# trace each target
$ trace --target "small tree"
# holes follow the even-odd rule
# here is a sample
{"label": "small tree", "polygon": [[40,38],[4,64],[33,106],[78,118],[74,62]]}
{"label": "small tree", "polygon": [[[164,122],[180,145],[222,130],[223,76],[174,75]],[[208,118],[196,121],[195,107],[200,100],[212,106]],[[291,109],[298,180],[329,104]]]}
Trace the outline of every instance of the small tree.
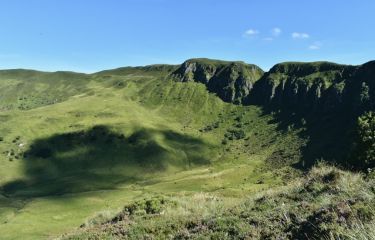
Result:
{"label": "small tree", "polygon": [[360,100],[361,104],[367,104],[370,99],[370,95],[369,92],[370,90],[368,86],[365,82],[363,82],[361,88],[360,96]]}
{"label": "small tree", "polygon": [[368,112],[361,116],[358,120],[358,134],[357,147],[356,145],[357,150],[356,152],[359,165],[366,167],[371,167],[369,168],[375,167],[375,112]]}

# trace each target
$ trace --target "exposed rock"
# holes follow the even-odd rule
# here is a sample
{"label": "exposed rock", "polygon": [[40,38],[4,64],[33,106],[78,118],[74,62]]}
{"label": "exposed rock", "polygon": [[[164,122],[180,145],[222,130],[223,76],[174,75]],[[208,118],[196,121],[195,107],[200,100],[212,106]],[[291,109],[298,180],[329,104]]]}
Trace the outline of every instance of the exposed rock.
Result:
{"label": "exposed rock", "polygon": [[173,77],[180,81],[185,82],[191,81],[198,82],[205,84],[210,92],[216,93],[223,101],[235,103],[241,103],[249,94],[255,82],[263,75],[263,71],[255,65],[247,64],[243,62],[230,62],[205,59],[192,59],[184,62],[177,70],[172,73]]}
{"label": "exposed rock", "polygon": [[354,112],[362,112],[365,110],[373,109],[375,105],[375,60],[359,66],[342,65],[325,62],[303,63],[283,63],[275,65],[271,70],[263,75],[261,79],[254,84],[254,87],[244,102],[248,104],[255,104],[265,106],[271,106],[275,108],[292,109],[302,112],[305,111],[319,110],[320,112],[339,111],[344,110]]}
{"label": "exposed rock", "polygon": [[251,103],[265,105],[271,105],[284,108],[296,108],[296,110],[303,110],[317,108],[317,105],[323,104],[326,110],[330,109],[343,101],[342,96],[345,85],[345,81],[350,78],[355,71],[357,67],[324,62],[316,62],[312,63],[283,63],[275,65],[269,72],[265,73],[261,79],[256,83],[253,90],[249,96],[246,102]]}
{"label": "exposed rock", "polygon": [[224,101],[240,104],[253,104],[280,109],[285,109],[305,113],[318,112],[322,113],[336,111],[349,111],[357,114],[369,109],[373,109],[375,105],[375,61],[369,62],[360,66],[343,65],[327,62],[314,62],[308,63],[290,62],[277,64],[265,73],[258,66],[239,62],[233,62],[205,59],[191,59],[186,61],[172,72],[171,76],[179,81],[186,82],[193,81],[205,84],[209,91],[215,93]]}

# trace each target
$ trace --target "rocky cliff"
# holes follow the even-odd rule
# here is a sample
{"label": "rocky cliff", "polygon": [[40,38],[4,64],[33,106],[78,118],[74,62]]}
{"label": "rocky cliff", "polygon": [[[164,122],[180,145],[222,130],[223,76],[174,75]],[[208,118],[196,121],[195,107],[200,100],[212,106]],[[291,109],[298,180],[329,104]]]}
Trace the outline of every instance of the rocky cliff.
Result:
{"label": "rocky cliff", "polygon": [[300,133],[304,138],[309,139],[308,144],[301,149],[304,159],[302,166],[311,165],[318,159],[337,162],[346,165],[358,165],[356,157],[352,155],[353,144],[356,138],[357,118],[365,112],[375,109],[375,60],[359,66],[342,65],[325,62],[303,63],[285,63],[277,64],[259,79],[248,96],[243,103],[259,105],[269,111],[277,112],[277,117],[280,128],[288,129],[292,126],[300,125],[304,130]]}
{"label": "rocky cliff", "polygon": [[271,70],[263,75],[261,79],[254,84],[254,87],[245,102],[249,104],[255,104],[283,109],[291,109],[300,112],[308,112],[315,111],[322,112],[350,110],[352,111],[363,110],[373,108],[374,102],[375,62],[370,62],[360,66],[341,65],[327,62],[315,62],[313,63],[283,63],[275,65]]}
{"label": "rocky cliff", "polygon": [[286,108],[301,112],[320,111],[318,112],[340,111],[349,107],[351,109],[368,109],[374,106],[374,95],[375,62],[370,62],[359,66],[343,65],[327,62],[316,62],[308,63],[290,62],[278,64],[271,68],[269,72],[264,73],[260,68],[255,65],[249,64],[242,62],[233,62],[205,59],[191,59],[186,61],[172,72],[171,76],[178,81],[186,82],[191,81],[199,82],[205,84],[210,92],[216,93],[223,101],[235,103],[249,104],[253,104],[277,108]]}
{"label": "rocky cliff", "polygon": [[177,70],[172,73],[172,76],[178,80],[183,82],[192,81],[199,82],[205,84],[210,92],[216,93],[223,101],[235,103],[241,103],[250,93],[255,83],[264,73],[260,68],[255,65],[247,64],[243,62],[231,62],[206,59],[191,59],[184,62]]}
{"label": "rocky cliff", "polygon": [[240,62],[227,62],[204,59],[193,59],[185,62],[173,72],[172,76],[179,81],[191,81],[200,82],[206,85],[208,90],[215,93],[223,100],[227,102],[249,105],[257,105],[263,107],[265,113],[273,112],[280,129],[288,130],[294,127],[302,127],[301,136],[305,139],[309,139],[308,144],[301,149],[305,161],[300,163],[304,167],[315,163],[317,159],[324,159],[328,161],[338,161],[343,164],[354,165],[352,161],[357,158],[350,155],[356,135],[357,120],[360,115],[369,110],[375,111],[375,60],[359,66],[343,65],[327,62],[316,62],[308,63],[290,62],[277,64],[265,73],[258,67]]}
{"label": "rocky cliff", "polygon": [[281,108],[293,108],[301,110],[316,108],[321,105],[324,105],[324,108],[330,108],[342,101],[342,96],[345,85],[345,80],[349,78],[355,69],[355,67],[325,62],[317,62],[313,63],[282,63],[276,65],[259,80],[252,93],[247,100],[248,103],[266,105]]}
{"label": "rocky cliff", "polygon": [[172,72],[171,76],[181,82],[193,81],[205,84],[210,92],[216,93],[223,101],[235,103],[253,104],[280,109],[289,109],[300,112],[307,112],[316,111],[323,112],[349,110],[348,108],[354,111],[374,108],[375,61],[358,66],[343,65],[327,62],[314,62],[308,63],[290,62],[277,64],[265,73],[255,65],[238,62],[230,62],[206,59],[191,59],[186,61]]}

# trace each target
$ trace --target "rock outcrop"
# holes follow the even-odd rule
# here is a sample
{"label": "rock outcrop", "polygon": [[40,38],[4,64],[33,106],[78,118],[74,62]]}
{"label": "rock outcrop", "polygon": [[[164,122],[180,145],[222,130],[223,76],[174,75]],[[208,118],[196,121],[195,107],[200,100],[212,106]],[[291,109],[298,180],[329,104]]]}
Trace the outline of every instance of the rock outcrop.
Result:
{"label": "rock outcrop", "polygon": [[264,71],[255,65],[247,64],[243,62],[232,62],[204,59],[191,59],[184,62],[177,70],[172,73],[172,76],[178,80],[184,82],[193,81],[205,84],[210,92],[216,93],[223,101],[240,104],[249,95],[255,83],[263,75]]}
{"label": "rock outcrop", "polygon": [[316,111],[320,112],[341,111],[346,111],[357,112],[357,110],[366,110],[374,108],[375,96],[374,92],[375,90],[375,62],[370,62],[360,66],[341,65],[327,62],[315,62],[313,63],[283,63],[275,65],[271,70],[263,75],[261,79],[254,84],[254,87],[244,102],[248,104],[255,104],[274,108],[294,110],[300,112],[307,112]]}
{"label": "rock outcrop", "polygon": [[252,104],[266,105],[278,108],[292,108],[296,110],[309,110],[313,109],[328,110],[343,102],[343,94],[346,80],[350,78],[356,67],[325,62],[316,62],[314,63],[285,63],[277,64],[258,81],[254,87],[246,102]]}
{"label": "rock outcrop", "polygon": [[375,60],[359,66],[343,65],[326,62],[317,62],[305,63],[291,62],[277,64],[265,73],[258,67],[240,62],[227,62],[204,59],[194,59],[186,61],[171,74],[179,81],[185,82],[190,81],[200,82],[206,85],[208,90],[217,94],[223,101],[247,105],[259,105],[267,112],[276,112],[275,118],[280,128],[287,130],[294,126],[303,126],[303,137],[309,139],[308,144],[300,150],[305,159],[301,166],[313,165],[317,159],[324,159],[330,161],[338,161],[342,164],[352,165],[352,163],[348,164],[353,145],[358,117],[367,111],[375,111]]}
{"label": "rock outcrop", "polygon": [[255,65],[238,62],[233,62],[205,59],[189,59],[171,72],[171,76],[178,81],[185,82],[193,81],[205,84],[208,90],[216,94],[224,101],[239,104],[252,104],[281,109],[288,109],[300,112],[307,112],[316,111],[323,112],[348,110],[348,107],[351,111],[371,109],[375,106],[375,61],[358,66],[344,65],[327,62],[314,62],[308,63],[290,62],[277,64],[265,73]]}

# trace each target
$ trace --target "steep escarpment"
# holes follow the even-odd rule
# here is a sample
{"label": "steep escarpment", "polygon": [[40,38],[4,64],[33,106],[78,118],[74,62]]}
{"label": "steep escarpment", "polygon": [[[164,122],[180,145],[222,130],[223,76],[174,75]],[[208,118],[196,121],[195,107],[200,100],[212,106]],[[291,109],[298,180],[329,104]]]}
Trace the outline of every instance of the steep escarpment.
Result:
{"label": "steep escarpment", "polygon": [[244,102],[248,104],[261,105],[266,111],[276,113],[280,128],[287,129],[294,126],[301,127],[305,129],[302,133],[302,137],[310,140],[302,150],[304,157],[303,164],[313,164],[318,158],[352,165],[356,158],[352,154],[353,142],[356,137],[356,127],[358,117],[367,111],[374,110],[375,104],[375,62],[371,62],[358,66],[342,65],[326,62],[315,62],[313,63],[282,63],[276,65],[259,80],[255,83],[254,87]]}
{"label": "steep escarpment", "polygon": [[370,62],[360,66],[341,65],[327,62],[315,62],[313,63],[283,63],[275,65],[269,72],[265,73],[261,79],[254,84],[254,87],[245,102],[251,104],[256,104],[279,109],[287,109],[304,113],[318,112],[322,113],[344,111],[350,111],[357,114],[371,108],[374,104],[374,94],[375,62]]}
{"label": "steep escarpment", "polygon": [[[355,71],[356,67],[325,62],[317,62],[313,63],[285,63],[277,64],[258,81],[255,85],[252,93],[247,100],[250,103],[271,106],[278,108],[285,108],[305,111],[313,109],[328,110],[335,107],[342,102],[343,92],[346,80],[350,78]],[[323,109],[319,107],[324,105]]]}
{"label": "steep escarpment", "polygon": [[375,76],[375,62],[371,62],[358,66],[345,65],[326,62],[313,62],[309,63],[295,62],[280,63],[271,68],[269,72],[264,73],[258,66],[241,62],[230,62],[206,59],[191,59],[186,61],[178,67],[168,69],[172,77],[183,82],[193,81],[205,84],[209,91],[215,93],[225,102],[240,103],[247,105],[252,104],[270,107],[274,109],[287,109],[302,113],[323,113],[345,111],[349,110],[356,114],[370,108],[374,105],[373,93],[374,89],[373,84]]}
{"label": "steep escarpment", "polygon": [[256,81],[263,75],[263,71],[255,65],[247,64],[243,62],[230,62],[206,59],[191,59],[184,62],[177,70],[172,73],[172,76],[178,80],[184,82],[193,81],[205,84],[210,92],[216,93],[223,101],[235,103],[241,103],[250,93]]}
{"label": "steep escarpment", "polygon": [[351,78],[346,81],[346,85],[344,93],[344,98],[346,105],[350,107],[353,110],[355,110],[355,113],[360,113],[364,111],[374,110],[375,106],[375,61],[371,61],[360,66],[355,70]]}

